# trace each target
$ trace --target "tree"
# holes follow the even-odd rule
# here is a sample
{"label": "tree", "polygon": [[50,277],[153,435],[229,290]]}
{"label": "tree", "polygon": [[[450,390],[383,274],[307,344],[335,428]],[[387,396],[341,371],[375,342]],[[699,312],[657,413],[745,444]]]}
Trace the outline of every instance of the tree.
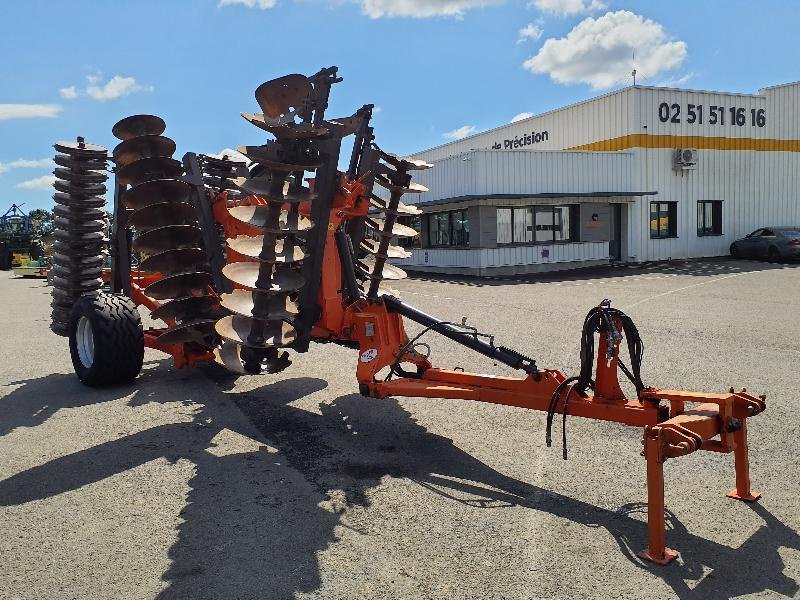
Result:
{"label": "tree", "polygon": [[44,209],[35,209],[30,211],[29,215],[33,237],[40,239],[48,237],[51,235],[54,229],[54,220],[52,212]]}

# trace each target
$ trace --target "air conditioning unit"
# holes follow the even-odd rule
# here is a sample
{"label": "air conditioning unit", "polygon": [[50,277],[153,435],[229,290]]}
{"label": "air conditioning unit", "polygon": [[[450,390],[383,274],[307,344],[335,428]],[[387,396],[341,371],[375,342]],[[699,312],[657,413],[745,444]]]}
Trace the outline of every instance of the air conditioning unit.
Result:
{"label": "air conditioning unit", "polygon": [[698,161],[698,150],[691,148],[683,148],[681,149],[676,149],[673,156],[673,169],[680,170],[695,169]]}

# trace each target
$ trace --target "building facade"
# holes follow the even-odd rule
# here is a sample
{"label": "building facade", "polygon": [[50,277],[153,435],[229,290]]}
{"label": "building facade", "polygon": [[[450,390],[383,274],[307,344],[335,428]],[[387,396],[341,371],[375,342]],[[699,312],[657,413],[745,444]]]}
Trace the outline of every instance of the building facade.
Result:
{"label": "building facade", "polygon": [[405,240],[412,250],[412,258],[393,261],[412,270],[480,275],[507,275],[607,263],[611,261],[633,262],[727,255],[731,242],[764,225],[800,225],[800,82],[762,89],[757,95],[636,86],[630,87],[418,153],[412,156],[435,164],[433,169],[414,173],[430,191],[403,200],[417,205],[424,213],[412,223],[421,231],[418,241]]}

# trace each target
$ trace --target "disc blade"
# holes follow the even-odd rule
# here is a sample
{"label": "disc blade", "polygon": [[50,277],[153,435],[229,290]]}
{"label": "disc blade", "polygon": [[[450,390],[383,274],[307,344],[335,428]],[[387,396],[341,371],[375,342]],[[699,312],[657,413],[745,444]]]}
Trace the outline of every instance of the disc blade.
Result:
{"label": "disc blade", "polygon": [[152,273],[161,273],[165,275],[170,275],[178,273],[194,271],[204,271],[208,269],[207,258],[205,251],[199,248],[175,248],[160,253],[151,255],[141,261],[140,266],[141,270]]}
{"label": "disc blade", "polygon": [[177,344],[193,342],[202,344],[211,347],[213,342],[215,319],[197,319],[177,326],[168,330],[157,338],[157,342],[163,344]]}
{"label": "disc blade", "polygon": [[[398,246],[388,245],[385,254],[387,258],[410,258],[413,254]],[[359,247],[364,251],[370,254],[377,255],[379,250],[380,242],[370,239],[363,239]]]}
{"label": "disc blade", "polygon": [[408,193],[422,193],[430,191],[427,187],[418,183],[412,182],[407,186],[395,185],[385,174],[379,174],[375,176],[375,182],[387,189],[393,192],[405,194]]}
{"label": "disc blade", "polygon": [[407,278],[407,273],[400,268],[385,262],[381,273],[375,275],[374,271],[376,266],[376,261],[374,256],[368,256],[359,260],[357,264],[367,275],[370,279],[393,280],[398,280]]}
{"label": "disc blade", "polygon": [[240,350],[242,346],[233,342],[226,341],[214,350],[215,362],[226,368],[230,371],[239,374],[247,374],[240,356]]}
{"label": "disc blade", "polygon": [[155,282],[146,287],[144,291],[145,295],[157,300],[163,300],[193,296],[201,296],[206,294],[207,288],[211,285],[212,277],[209,273],[201,272],[192,272],[173,275],[162,279]]}
{"label": "disc blade", "polygon": [[129,116],[117,122],[112,128],[112,134],[119,139],[126,140],[139,136],[148,135],[159,135],[164,132],[166,125],[164,121],[159,116],[142,114]]}
{"label": "disc blade", "polygon": [[292,190],[288,189],[288,184],[285,186],[284,193],[279,196],[272,193],[271,188],[271,179],[267,177],[255,177],[251,178],[241,177],[237,177],[233,181],[239,189],[249,194],[258,195],[269,201],[285,203],[294,203],[298,202],[313,201],[318,196],[307,188],[303,188],[299,190]]}
{"label": "disc blade", "polygon": [[106,215],[104,210],[100,208],[87,207],[67,206],[56,204],[53,209],[54,216],[66,219],[86,219],[91,220],[104,219]]}
{"label": "disc blade", "polygon": [[418,170],[429,169],[433,167],[433,165],[423,160],[413,159],[406,157],[401,157],[395,154],[382,151],[380,151],[381,159],[397,168],[399,170]]}
{"label": "disc blade", "polygon": [[[221,305],[228,310],[242,316],[252,317],[256,299],[260,292],[237,289],[230,294],[223,294],[221,297]],[[267,304],[265,313],[257,315],[259,318],[271,320],[289,319],[295,316],[299,313],[299,308],[296,302],[284,295],[279,295],[266,298]]]}
{"label": "disc blade", "polygon": [[267,120],[264,115],[259,113],[253,114],[242,112],[241,116],[249,122],[259,128],[272,134],[279,139],[311,139],[323,137],[330,133],[330,129],[325,127],[317,127],[310,123],[302,123],[296,124],[292,122],[284,123],[276,122],[272,120]]}
{"label": "disc blade", "polygon": [[150,255],[155,254],[171,249],[197,247],[202,237],[201,228],[190,225],[170,225],[154,229],[151,229],[137,236],[133,241],[132,246],[134,250]]}
{"label": "disc blade", "polygon": [[407,215],[420,215],[423,211],[415,206],[406,204],[399,202],[397,208],[393,210],[389,210],[389,200],[381,198],[373,194],[370,198],[370,204],[375,207],[385,212]]}
{"label": "disc blade", "polygon": [[77,171],[85,171],[89,170],[96,171],[103,171],[107,169],[107,163],[105,159],[94,159],[82,157],[74,157],[64,154],[57,154],[53,159],[56,164],[63,167]]}
{"label": "disc blade", "polygon": [[319,167],[324,162],[319,158],[309,158],[301,163],[289,163],[281,160],[276,151],[269,146],[243,146],[238,148],[238,151],[251,160],[263,165],[271,170],[281,172],[287,172],[310,171]]}
{"label": "disc blade", "polygon": [[171,157],[176,149],[176,144],[172,139],[159,135],[144,135],[131,138],[123,141],[114,148],[112,152],[112,158],[119,165],[123,166],[131,163],[143,158],[158,157]]}
{"label": "disc blade", "polygon": [[270,266],[260,262],[240,262],[228,264],[223,268],[223,274],[231,281],[246,288],[255,289],[263,293],[279,293],[296,291],[305,284],[305,279],[299,274],[286,268],[273,270],[268,287],[257,287],[255,282],[259,279],[260,268],[270,270]]}
{"label": "disc blade", "polygon": [[76,197],[67,193],[62,192],[58,192],[52,195],[55,202],[66,207],[73,207],[78,209],[87,208],[101,208],[105,206],[106,200],[104,197],[87,195],[82,197]]}
{"label": "disc blade", "polygon": [[84,184],[56,179],[53,185],[57,191],[71,196],[75,198],[87,198],[95,196],[100,196],[106,192],[106,186],[102,184]]}
{"label": "disc blade", "polygon": [[59,152],[65,154],[75,157],[83,157],[91,159],[95,159],[104,160],[107,155],[107,149],[101,146],[91,144],[83,142],[71,141],[59,141],[54,144],[54,148]]}
{"label": "disc blade", "polygon": [[175,319],[181,321],[209,313],[218,302],[213,296],[206,295],[204,296],[191,296],[174,299],[166,302],[151,312],[152,319],[171,320]]}
{"label": "disc blade", "polygon": [[[247,257],[260,260],[259,256],[263,247],[264,236],[249,236],[241,235],[234,238],[228,238],[227,243],[228,247],[239,254]],[[278,238],[275,245],[275,257],[266,262],[285,263],[291,263],[300,261],[305,258],[305,254],[299,246],[295,245],[292,249],[291,253],[284,251],[284,240]]]}
{"label": "disc blade", "polygon": [[226,153],[221,159],[214,156],[204,155],[200,155],[201,163],[202,161],[204,167],[210,166],[219,169],[225,169],[236,170],[246,165],[247,163],[243,161],[237,156],[235,160],[227,155]]}
{"label": "disc blade", "polygon": [[253,206],[244,206],[228,208],[229,214],[236,220],[251,226],[256,227],[266,232],[281,233],[289,233],[305,231],[312,227],[311,221],[307,218],[296,214],[292,215],[286,211],[281,211],[277,228],[273,227],[267,227],[267,221],[270,210],[268,206],[257,205]]}
{"label": "disc blade", "polygon": [[402,237],[415,237],[419,235],[419,232],[410,227],[397,223],[393,225],[391,232],[384,232],[385,224],[385,220],[383,219],[372,217],[367,217],[365,220],[365,224],[372,229],[376,230],[381,235],[390,235]]}
{"label": "disc blade", "polygon": [[105,222],[101,220],[72,220],[59,217],[54,218],[54,224],[57,229],[78,233],[89,233],[102,231],[105,226]]}
{"label": "disc blade", "polygon": [[182,163],[171,158],[161,157],[155,157],[151,158],[143,158],[130,163],[122,167],[117,170],[117,180],[120,185],[136,185],[150,180],[175,178],[183,175],[183,167]]}
{"label": "disc blade", "polygon": [[267,322],[238,315],[230,315],[216,322],[215,330],[224,340],[256,348],[268,348],[285,346],[291,344],[296,338],[297,332],[291,325],[282,321]]}
{"label": "disc blade", "polygon": [[191,204],[184,202],[162,202],[148,205],[137,210],[129,217],[128,224],[140,231],[144,231],[168,225],[190,225],[196,223],[195,212],[194,208]]}
{"label": "disc blade", "polygon": [[300,74],[290,74],[263,83],[255,90],[255,98],[263,113],[272,119],[277,119],[293,112],[300,108],[313,89],[307,76]]}
{"label": "disc blade", "polygon": [[123,202],[127,208],[138,209],[151,204],[155,204],[165,202],[180,202],[189,200],[191,192],[191,186],[187,183],[183,181],[170,179],[159,179],[145,182],[135,186],[125,192],[122,197]]}
{"label": "disc blade", "polygon": [[60,242],[70,245],[81,245],[91,243],[98,243],[103,242],[105,238],[102,232],[74,233],[67,231],[56,229],[53,234],[53,237]]}
{"label": "disc blade", "polygon": [[58,179],[69,181],[79,185],[105,182],[109,176],[103,171],[81,170],[76,170],[60,167],[56,167],[53,172]]}

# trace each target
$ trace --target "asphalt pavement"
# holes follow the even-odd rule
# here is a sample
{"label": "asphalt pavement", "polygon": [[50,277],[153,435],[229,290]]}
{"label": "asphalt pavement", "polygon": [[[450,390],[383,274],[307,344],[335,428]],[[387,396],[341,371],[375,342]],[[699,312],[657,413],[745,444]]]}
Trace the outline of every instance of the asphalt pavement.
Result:
{"label": "asphalt pavement", "polygon": [[[356,352],[330,344],[314,346],[281,375],[234,377],[210,367],[176,370],[164,355],[148,349],[142,374],[133,385],[102,390],[84,388],[72,372],[67,342],[49,331],[49,287],[41,280],[21,279],[0,271],[0,599],[134,599],[433,598],[442,599],[625,598],[637,599],[800,598],[800,265],[773,265],[747,261],[711,260],[564,273],[548,277],[488,280],[422,276],[394,284],[405,301],[451,322],[462,319],[537,360],[539,366],[577,373],[580,328],[587,310],[606,297],[634,318],[646,345],[642,378],[651,386],[725,392],[730,386],[768,395],[768,411],[750,420],[751,477],[763,500],[752,505],[725,498],[733,483],[733,456],[702,452],[666,462],[667,543],[682,555],[667,567],[643,563],[635,554],[646,545],[646,487],[639,429],[573,418],[567,420],[569,460],[562,460],[560,444],[546,448],[542,413],[460,400],[404,398],[377,400],[360,397],[355,379]],[[511,371],[431,333],[426,336],[435,366],[502,375]]]}

